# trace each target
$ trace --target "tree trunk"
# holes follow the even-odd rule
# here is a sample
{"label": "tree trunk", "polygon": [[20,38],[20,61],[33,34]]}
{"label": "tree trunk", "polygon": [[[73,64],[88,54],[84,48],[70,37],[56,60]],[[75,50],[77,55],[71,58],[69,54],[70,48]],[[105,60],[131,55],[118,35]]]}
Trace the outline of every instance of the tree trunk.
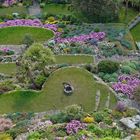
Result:
{"label": "tree trunk", "polygon": [[125,17],[127,17],[128,13],[128,0],[125,0]]}

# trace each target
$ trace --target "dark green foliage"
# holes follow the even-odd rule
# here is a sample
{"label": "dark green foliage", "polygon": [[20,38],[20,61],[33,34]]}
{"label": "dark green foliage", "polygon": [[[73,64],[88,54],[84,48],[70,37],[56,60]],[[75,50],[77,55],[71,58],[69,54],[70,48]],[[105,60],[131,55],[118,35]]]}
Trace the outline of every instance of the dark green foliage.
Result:
{"label": "dark green foliage", "polygon": [[119,63],[109,60],[104,60],[100,62],[99,62],[98,66],[98,70],[99,72],[110,73],[110,74],[116,72],[119,68]]}
{"label": "dark green foliage", "polygon": [[94,22],[108,22],[113,21],[117,19],[118,19],[118,8],[116,6],[115,2],[114,2],[111,0],[72,0],[72,4],[75,10],[80,13],[81,11],[85,17],[88,17],[88,20]]}
{"label": "dark green foliage", "polygon": [[42,74],[40,75],[38,75],[35,80],[36,85],[39,87],[40,87],[40,90],[42,86],[46,80],[46,77]]}

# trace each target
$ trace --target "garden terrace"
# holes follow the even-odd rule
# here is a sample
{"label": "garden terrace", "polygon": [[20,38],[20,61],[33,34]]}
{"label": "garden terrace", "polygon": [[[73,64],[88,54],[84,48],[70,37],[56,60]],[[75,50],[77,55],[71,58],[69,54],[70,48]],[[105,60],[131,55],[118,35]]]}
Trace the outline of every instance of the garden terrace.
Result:
{"label": "garden terrace", "polygon": [[4,74],[11,75],[16,73],[16,64],[14,63],[2,63],[4,64],[0,64],[0,73]]}
{"label": "garden terrace", "polygon": [[53,15],[58,14],[56,15],[60,14],[65,15],[70,15],[73,13],[69,10],[68,9],[69,5],[67,4],[47,4],[47,6],[46,4],[44,8],[42,8],[43,13],[47,13],[46,12],[50,14],[55,14]]}
{"label": "garden terrace", "polygon": [[140,23],[134,27],[131,31],[132,34],[134,38],[134,40],[140,42]]}
{"label": "garden terrace", "polygon": [[43,29],[45,28],[31,27],[8,27],[6,28],[1,28],[0,31],[0,44],[12,44],[17,45],[22,44],[22,42],[25,36],[26,35],[28,34],[32,36],[33,40],[36,42],[42,42],[42,43],[53,37],[54,34],[53,33],[51,30]]}
{"label": "garden terrace", "polygon": [[[26,112],[33,111],[37,112],[53,109],[59,109],[63,108],[68,105],[74,104],[78,104],[84,107],[85,110],[90,111],[94,110],[95,108],[95,101],[96,93],[99,89],[101,93],[101,96],[100,101],[98,109],[100,110],[104,108],[105,108],[105,104],[107,100],[108,94],[108,93],[112,93],[110,95],[109,108],[113,108],[116,103],[116,99],[114,94],[105,86],[95,81],[92,74],[91,74],[84,69],[73,67],[67,67],[69,68],[64,68],[57,71],[52,74],[48,79],[41,92],[37,93],[32,91],[17,91],[10,94],[8,94],[0,95],[0,104],[1,108],[0,113],[15,112],[21,111]],[[68,82],[73,86],[75,90],[71,96],[67,96],[64,94],[63,87],[63,82]]]}
{"label": "garden terrace", "polygon": [[12,13],[17,13],[21,15],[23,15],[27,14],[27,9],[25,7],[21,6],[11,6],[13,7],[1,8],[0,9],[0,16],[4,16],[9,15],[12,17]]}
{"label": "garden terrace", "polygon": [[93,65],[94,61],[93,56],[87,55],[57,55],[55,56],[56,60],[56,64],[91,64],[92,63]]}

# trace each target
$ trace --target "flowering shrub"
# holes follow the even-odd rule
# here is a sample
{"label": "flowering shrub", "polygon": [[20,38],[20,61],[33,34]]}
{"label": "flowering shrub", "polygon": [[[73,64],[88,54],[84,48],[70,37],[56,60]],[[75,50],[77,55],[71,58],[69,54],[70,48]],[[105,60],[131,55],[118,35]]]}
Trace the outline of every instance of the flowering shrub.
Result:
{"label": "flowering shrub", "polygon": [[74,134],[78,132],[78,130],[79,130],[82,129],[80,130],[85,129],[86,125],[86,124],[79,122],[81,121],[76,120],[72,120],[71,122],[66,125],[66,130],[68,134]]}
{"label": "flowering shrub", "polygon": [[132,76],[123,75],[119,77],[118,78],[118,82],[112,85],[112,88],[117,92],[119,92],[124,93],[124,94],[129,96],[129,97],[133,94],[135,89],[140,85],[140,79],[137,78]]}
{"label": "flowering shrub", "polygon": [[119,101],[118,102],[116,106],[116,109],[117,111],[122,112],[126,111],[126,106],[123,102]]}
{"label": "flowering shrub", "polygon": [[8,129],[12,128],[13,125],[11,120],[10,119],[0,118],[0,132],[2,132]]}
{"label": "flowering shrub", "polygon": [[0,55],[13,55],[15,52],[9,48],[4,48],[0,49]]}
{"label": "flowering shrub", "polygon": [[83,123],[93,123],[94,122],[94,118],[89,116],[88,116],[86,117],[85,117],[83,121],[85,122]]}
{"label": "flowering shrub", "polygon": [[17,2],[16,0],[5,0],[3,4],[4,7],[8,7],[11,6]]}

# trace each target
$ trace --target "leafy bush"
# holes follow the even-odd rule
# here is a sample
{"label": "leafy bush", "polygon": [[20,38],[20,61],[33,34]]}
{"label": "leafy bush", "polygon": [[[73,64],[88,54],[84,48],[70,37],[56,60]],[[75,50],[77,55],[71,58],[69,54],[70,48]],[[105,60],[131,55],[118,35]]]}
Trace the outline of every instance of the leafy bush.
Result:
{"label": "leafy bush", "polygon": [[35,84],[39,87],[40,87],[41,90],[42,86],[46,80],[46,77],[42,74],[43,75],[38,75],[35,80]]}
{"label": "leafy bush", "polygon": [[83,113],[84,113],[82,108],[80,106],[76,105],[73,105],[66,107],[64,111],[67,116],[69,120],[80,120],[82,117]]}
{"label": "leafy bush", "polygon": [[100,62],[99,62],[98,66],[98,70],[99,72],[110,73],[110,74],[116,72],[119,68],[119,63],[109,60],[104,60]]}
{"label": "leafy bush", "polygon": [[41,138],[41,134],[38,132],[34,132],[32,133],[28,136],[27,140],[39,140]]}
{"label": "leafy bush", "polygon": [[65,113],[61,112],[60,113],[53,115],[49,117],[50,121],[52,121],[54,123],[62,123],[67,122],[68,118]]}
{"label": "leafy bush", "polygon": [[125,74],[131,74],[132,72],[132,68],[129,66],[124,65],[124,66],[121,67],[121,72]]}

